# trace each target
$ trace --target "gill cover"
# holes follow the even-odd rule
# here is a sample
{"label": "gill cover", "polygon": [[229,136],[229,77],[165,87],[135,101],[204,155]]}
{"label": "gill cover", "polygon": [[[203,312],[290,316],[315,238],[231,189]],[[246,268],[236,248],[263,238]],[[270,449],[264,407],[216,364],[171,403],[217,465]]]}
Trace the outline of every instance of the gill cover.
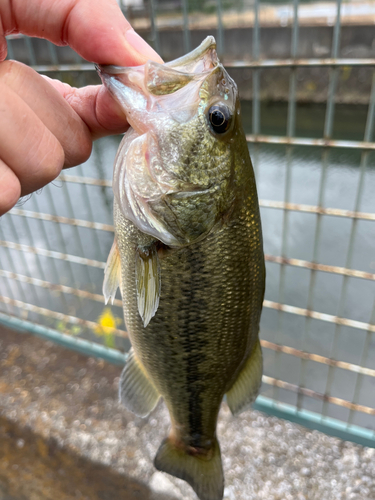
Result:
{"label": "gill cover", "polygon": [[[207,142],[208,151],[215,139],[206,118],[207,106],[221,100],[234,112],[237,98],[237,88],[218,60],[214,37],[207,37],[198,48],[185,56],[163,65],[150,61],[142,66],[127,68],[112,66],[99,66],[98,71],[103,82],[121,106],[131,127],[124,137],[117,153],[114,170],[113,187],[116,200],[123,215],[134,223],[138,229],[172,247],[178,247],[195,241],[209,232],[230,201],[221,202],[219,192],[223,187],[212,180],[208,171],[194,178],[190,174],[194,153],[186,153],[182,136],[189,133],[189,127],[199,129],[196,142]],[[231,176],[226,173],[219,183],[225,182]],[[207,163],[203,158],[202,165]]]}

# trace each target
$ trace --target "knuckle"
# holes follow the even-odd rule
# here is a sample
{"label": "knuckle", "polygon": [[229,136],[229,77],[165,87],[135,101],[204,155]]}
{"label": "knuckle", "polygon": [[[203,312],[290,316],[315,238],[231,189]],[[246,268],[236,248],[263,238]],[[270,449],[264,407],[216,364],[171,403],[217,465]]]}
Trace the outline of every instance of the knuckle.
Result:
{"label": "knuckle", "polygon": [[25,153],[24,158],[18,158],[20,162],[17,167],[22,188],[22,196],[41,188],[56,178],[59,174],[64,165],[65,158],[65,154],[62,146],[56,137],[45,127],[33,131],[29,131],[29,136],[25,138],[25,142],[22,149]]}
{"label": "knuckle", "polygon": [[21,186],[19,181],[15,174],[9,169],[5,169],[7,170],[1,175],[1,171],[0,174],[0,216],[10,210],[17,202],[21,195]]}
{"label": "knuckle", "polygon": [[79,152],[79,154],[77,164],[83,163],[83,162],[87,161],[91,154],[92,148],[92,144],[91,140],[87,136],[83,142],[82,140],[82,146]]}
{"label": "knuckle", "polygon": [[47,182],[51,182],[53,180],[59,175],[61,171],[64,166],[65,160],[65,155],[63,147],[57,139],[55,139],[54,144],[51,148],[47,158],[48,158],[47,162],[47,166],[45,175],[46,175]]}
{"label": "knuckle", "polygon": [[18,61],[12,60],[6,60],[0,63],[0,75],[5,83],[9,83],[11,81],[15,78],[17,78],[20,73],[33,72],[33,70],[26,65]]}
{"label": "knuckle", "polygon": [[92,143],[91,138],[87,130],[78,130],[73,142],[72,140],[70,144],[75,146],[65,151],[65,157],[64,168],[67,168],[75,166],[85,162],[90,157],[92,149]]}
{"label": "knuckle", "polygon": [[6,60],[2,62],[0,66],[0,70],[2,74],[6,73],[8,74],[14,72],[17,68],[20,63],[14,60]]}
{"label": "knuckle", "polygon": [[64,165],[65,159],[65,154],[62,146],[55,136],[46,129],[46,133],[43,140],[40,144],[38,149],[35,153],[34,163],[35,167],[35,172],[38,179],[38,183],[41,187],[47,184],[56,178],[60,173]]}

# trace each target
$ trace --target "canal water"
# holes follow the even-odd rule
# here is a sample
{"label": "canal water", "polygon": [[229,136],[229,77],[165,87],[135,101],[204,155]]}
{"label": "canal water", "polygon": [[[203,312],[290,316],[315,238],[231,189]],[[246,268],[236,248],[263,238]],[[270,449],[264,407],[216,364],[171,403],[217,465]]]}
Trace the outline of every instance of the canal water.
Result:
{"label": "canal water", "polygon": [[[332,148],[324,150],[319,147],[248,144],[254,165],[260,199],[351,210],[375,213],[375,154],[354,149]],[[291,211],[286,213],[279,209],[261,208],[265,253],[375,273],[375,223],[371,221]],[[364,322],[374,322],[374,281],[320,272],[313,273],[307,269],[267,262],[266,299],[272,301]],[[261,339],[375,369],[375,338],[363,329],[340,326],[327,322],[265,308],[261,323]],[[113,233],[8,215],[0,220],[0,239],[105,262],[112,243]],[[353,373],[264,349],[266,375],[322,393],[328,391],[333,396],[375,408],[375,386],[373,377],[359,377]],[[110,187],[105,187],[56,181],[22,204],[21,209],[111,224],[113,195]],[[3,269],[100,294],[103,277],[102,269],[12,250],[1,249],[0,264]],[[43,307],[97,322],[105,305],[0,277],[0,293]],[[300,398],[294,393],[263,384],[263,394],[316,412],[375,429],[374,417],[306,397]],[[108,137],[96,142],[91,158],[83,165],[64,173],[96,179],[111,179],[113,162],[121,137]],[[363,140],[367,108],[363,106],[337,105],[335,112],[333,139]],[[323,137],[325,105],[297,105],[296,136],[318,138]],[[261,109],[261,134],[286,135],[287,104],[262,104]],[[28,312],[29,319],[100,342],[108,340],[104,335]],[[251,102],[242,102],[245,132],[251,134]],[[126,339],[113,339],[119,349],[129,348]],[[112,314],[120,320],[123,314],[119,307],[112,307]],[[0,310],[21,314],[17,308],[10,310],[0,303]]]}

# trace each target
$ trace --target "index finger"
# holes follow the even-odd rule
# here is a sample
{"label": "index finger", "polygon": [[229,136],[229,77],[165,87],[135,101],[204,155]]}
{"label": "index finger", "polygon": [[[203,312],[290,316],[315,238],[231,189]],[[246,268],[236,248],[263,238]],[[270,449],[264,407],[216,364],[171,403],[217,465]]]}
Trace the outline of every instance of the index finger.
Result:
{"label": "index finger", "polygon": [[1,0],[0,5],[0,61],[6,57],[6,44],[5,35],[12,33],[20,33],[41,38],[45,38],[57,45],[69,45],[86,60],[101,64],[111,64],[125,66],[133,66],[145,63],[149,59],[162,63],[161,59],[157,54],[133,29],[122,13],[120,8],[115,0],[61,0],[57,1],[45,0]]}

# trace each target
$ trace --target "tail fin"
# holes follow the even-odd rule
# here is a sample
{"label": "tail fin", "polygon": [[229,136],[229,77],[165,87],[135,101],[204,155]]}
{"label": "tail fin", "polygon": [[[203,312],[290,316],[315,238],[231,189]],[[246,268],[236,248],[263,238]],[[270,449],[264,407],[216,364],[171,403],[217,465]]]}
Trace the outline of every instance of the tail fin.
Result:
{"label": "tail fin", "polygon": [[170,474],[186,481],[190,484],[198,496],[200,500],[222,500],[224,487],[224,482],[219,444],[217,440],[215,439],[209,459],[205,457],[189,454],[188,455],[187,450],[176,446],[168,436],[162,443],[156,455],[154,462],[155,467],[159,470]]}

